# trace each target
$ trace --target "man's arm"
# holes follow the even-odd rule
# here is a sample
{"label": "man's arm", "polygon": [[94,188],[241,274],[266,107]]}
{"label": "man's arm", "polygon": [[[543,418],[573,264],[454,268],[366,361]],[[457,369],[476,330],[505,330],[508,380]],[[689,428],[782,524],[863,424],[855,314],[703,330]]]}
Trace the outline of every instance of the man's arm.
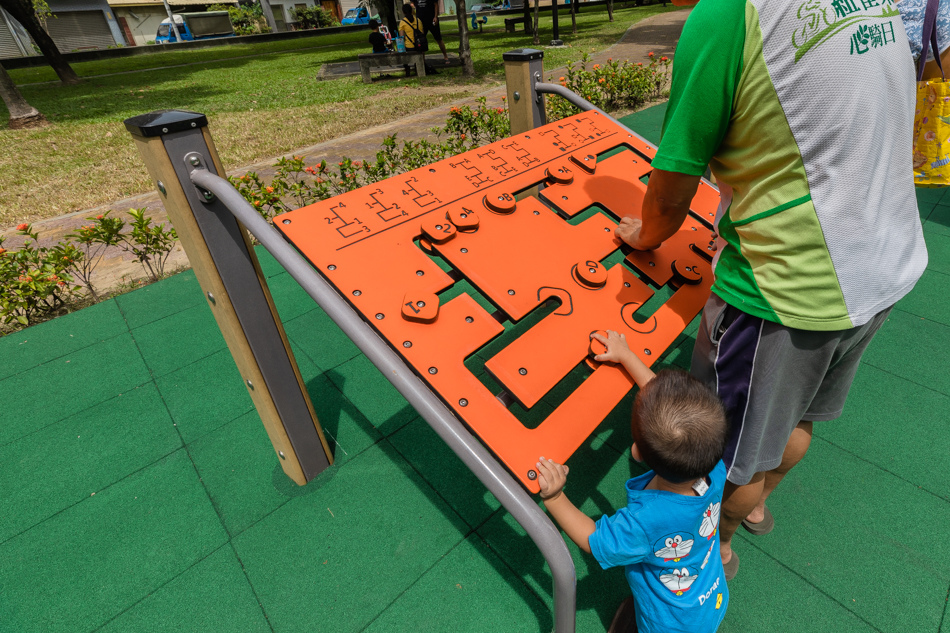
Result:
{"label": "man's arm", "polygon": [[557,463],[552,460],[541,457],[536,465],[539,473],[539,482],[541,489],[541,496],[547,510],[566,534],[583,551],[590,553],[589,536],[596,530],[595,522],[589,517],[580,511],[563,493],[568,467]]}
{"label": "man's arm", "polygon": [[697,190],[701,177],[656,169],[650,175],[646,194],[642,204],[641,219],[631,218],[623,218],[615,231],[618,238],[637,250],[652,250],[675,234],[687,216],[690,204]]}

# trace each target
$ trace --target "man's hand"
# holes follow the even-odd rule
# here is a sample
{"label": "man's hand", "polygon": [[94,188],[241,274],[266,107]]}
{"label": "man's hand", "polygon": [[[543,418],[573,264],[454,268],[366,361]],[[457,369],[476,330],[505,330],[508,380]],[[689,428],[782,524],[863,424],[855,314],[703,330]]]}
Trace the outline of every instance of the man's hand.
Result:
{"label": "man's hand", "polygon": [[640,244],[640,235],[642,228],[642,222],[639,218],[623,217],[615,230],[615,235],[624,242],[636,250],[652,250],[659,247],[659,244],[655,245],[646,245]]}
{"label": "man's hand", "polygon": [[559,464],[549,459],[545,459],[542,455],[536,465],[539,475],[538,482],[539,480],[541,499],[547,501],[552,500],[560,495],[566,482],[566,477],[570,469],[565,465]]}
{"label": "man's hand", "polygon": [[438,15],[435,15],[433,18],[433,24],[438,24],[439,20],[438,19]]}

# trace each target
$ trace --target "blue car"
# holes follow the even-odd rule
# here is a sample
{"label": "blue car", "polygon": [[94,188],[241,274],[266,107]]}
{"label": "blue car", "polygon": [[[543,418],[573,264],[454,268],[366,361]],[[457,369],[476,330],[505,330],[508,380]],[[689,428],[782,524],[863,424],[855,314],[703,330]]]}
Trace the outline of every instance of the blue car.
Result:
{"label": "blue car", "polygon": [[[347,11],[341,22],[342,25],[351,25],[368,24],[371,18],[367,8],[363,7],[356,7]],[[378,15],[371,17],[379,22],[379,16]]]}

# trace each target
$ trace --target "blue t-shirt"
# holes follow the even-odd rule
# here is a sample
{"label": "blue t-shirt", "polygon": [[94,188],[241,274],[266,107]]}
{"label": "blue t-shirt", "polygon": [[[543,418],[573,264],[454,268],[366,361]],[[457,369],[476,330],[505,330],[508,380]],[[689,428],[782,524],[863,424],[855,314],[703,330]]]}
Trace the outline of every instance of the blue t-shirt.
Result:
{"label": "blue t-shirt", "polygon": [[635,602],[639,633],[711,633],[718,628],[728,605],[728,592],[721,560],[718,530],[721,501],[726,475],[725,465],[720,461],[709,475],[709,487],[702,496],[687,496],[660,490],[644,490],[655,475],[652,470],[627,482],[628,505],[611,516],[604,516],[597,522],[595,532],[588,537],[592,553],[604,569],[623,565]]}

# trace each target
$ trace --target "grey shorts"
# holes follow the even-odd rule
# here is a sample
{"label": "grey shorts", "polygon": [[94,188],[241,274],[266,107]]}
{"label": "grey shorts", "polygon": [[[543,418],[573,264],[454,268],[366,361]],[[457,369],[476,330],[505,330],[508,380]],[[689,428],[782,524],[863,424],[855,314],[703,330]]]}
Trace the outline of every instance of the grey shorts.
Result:
{"label": "grey shorts", "polygon": [[879,313],[867,324],[847,330],[823,332],[794,329],[744,313],[712,293],[704,309],[692,359],[691,373],[717,391],[725,406],[730,423],[730,435],[724,458],[728,481],[738,485],[747,484],[756,473],[774,469],[780,464],[786,443],[799,421],[821,421],[834,419],[840,416],[863,352],[890,312],[890,308]]}

